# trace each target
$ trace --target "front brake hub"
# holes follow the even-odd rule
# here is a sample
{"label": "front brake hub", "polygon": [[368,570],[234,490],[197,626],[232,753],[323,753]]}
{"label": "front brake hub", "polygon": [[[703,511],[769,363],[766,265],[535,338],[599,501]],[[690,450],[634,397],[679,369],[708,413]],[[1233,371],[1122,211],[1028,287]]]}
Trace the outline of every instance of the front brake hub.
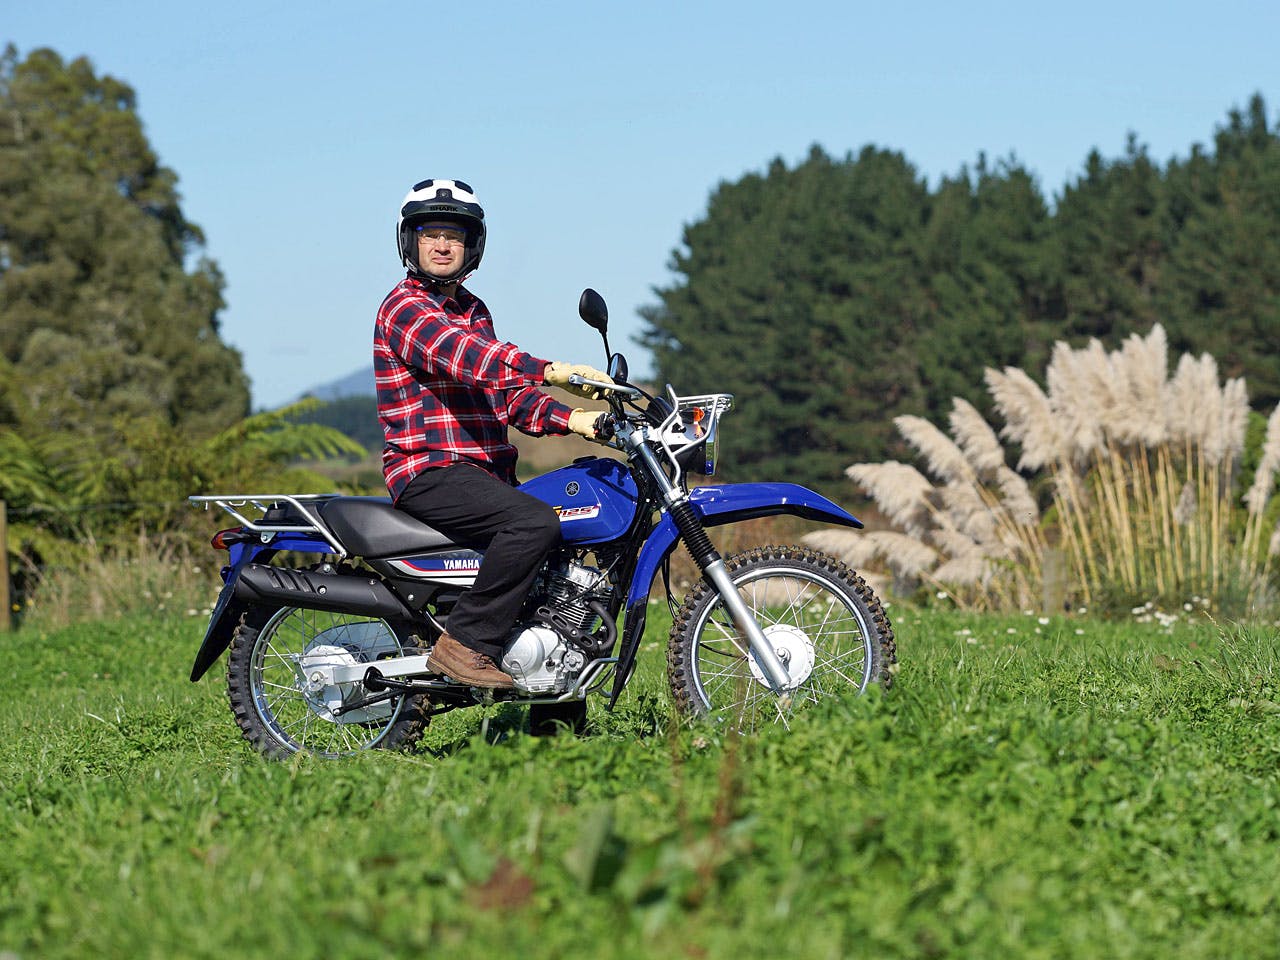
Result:
{"label": "front brake hub", "polygon": [[[793,690],[805,682],[811,674],[816,661],[816,655],[814,645],[805,632],[794,625],[786,624],[771,624],[763,629],[764,636],[773,648],[786,671],[787,677],[784,689]],[[770,686],[768,679],[753,655],[748,655],[748,661],[753,677],[766,688]]]}

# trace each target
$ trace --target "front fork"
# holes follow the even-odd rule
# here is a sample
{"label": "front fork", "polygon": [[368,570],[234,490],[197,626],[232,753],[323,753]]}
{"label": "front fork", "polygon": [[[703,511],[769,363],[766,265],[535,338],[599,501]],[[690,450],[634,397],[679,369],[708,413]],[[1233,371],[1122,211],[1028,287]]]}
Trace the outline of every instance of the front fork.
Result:
{"label": "front fork", "polygon": [[639,445],[635,453],[647,462],[650,475],[658,479],[666,506],[680,533],[682,539],[701,572],[718,592],[732,620],[746,637],[752,654],[774,693],[782,695],[790,682],[788,673],[760,626],[747,608],[727,571],[723,560],[712,544],[700,519],[694,511],[685,492],[670,481],[647,446]]}

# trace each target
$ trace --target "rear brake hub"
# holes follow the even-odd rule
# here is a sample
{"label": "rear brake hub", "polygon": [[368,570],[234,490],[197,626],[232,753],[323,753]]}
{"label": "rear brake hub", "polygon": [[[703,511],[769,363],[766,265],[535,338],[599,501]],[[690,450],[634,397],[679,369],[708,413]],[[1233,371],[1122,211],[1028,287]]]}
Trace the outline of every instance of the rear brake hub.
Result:
{"label": "rear brake hub", "polygon": [[333,683],[333,668],[357,663],[356,657],[344,647],[330,644],[314,644],[308,648],[300,659],[298,666],[301,690],[318,713],[326,719],[334,719],[334,713],[344,704],[344,694],[348,696],[353,692],[349,689],[344,690],[342,685]]}

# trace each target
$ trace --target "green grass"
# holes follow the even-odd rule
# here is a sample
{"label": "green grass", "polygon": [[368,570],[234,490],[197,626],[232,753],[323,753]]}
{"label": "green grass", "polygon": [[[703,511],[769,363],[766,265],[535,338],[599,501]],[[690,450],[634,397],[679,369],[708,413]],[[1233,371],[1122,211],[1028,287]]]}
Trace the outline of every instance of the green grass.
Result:
{"label": "green grass", "polygon": [[893,691],[821,705],[792,724],[735,740],[706,727],[674,728],[664,687],[661,619],[656,606],[636,679],[613,716],[593,707],[594,735],[541,741],[520,733],[520,711],[494,709],[484,736],[477,710],[438,720],[421,751],[336,761],[263,762],[240,741],[218,675],[192,686],[185,679],[202,628],[195,618],[134,619],[0,636],[0,957],[416,956],[621,957],[1263,957],[1280,954],[1280,683],[1275,630],[1126,624],[894,611],[902,666]]}

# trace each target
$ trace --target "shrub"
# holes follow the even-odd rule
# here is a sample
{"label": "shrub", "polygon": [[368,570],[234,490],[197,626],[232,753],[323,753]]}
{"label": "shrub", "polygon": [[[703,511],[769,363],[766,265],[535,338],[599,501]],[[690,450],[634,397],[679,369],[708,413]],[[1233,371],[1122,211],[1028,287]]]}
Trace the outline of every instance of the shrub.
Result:
{"label": "shrub", "polygon": [[74,565],[52,564],[31,570],[30,590],[21,603],[19,617],[23,626],[32,630],[55,630],[79,623],[142,614],[182,614],[201,619],[201,627],[192,627],[197,633],[211,613],[221,582],[216,574],[226,555],[207,550],[197,553],[183,540],[153,535],[142,529],[134,540],[105,545],[91,538],[79,544]]}
{"label": "shrub", "polygon": [[898,417],[894,424],[923,459],[936,484],[911,465],[896,462],[852,465],[847,474],[873,497],[896,529],[856,536],[841,531],[815,534],[808,539],[860,566],[881,561],[896,575],[899,588],[927,583],[967,606],[994,608],[1088,604],[1180,603],[1191,597],[1211,597],[1231,612],[1271,603],[1270,562],[1280,548],[1280,531],[1269,508],[1280,463],[1280,407],[1270,418],[1253,482],[1241,497],[1237,483],[1249,413],[1244,380],[1232,378],[1221,384],[1213,357],[1182,355],[1170,377],[1165,331],[1157,324],[1146,338],[1131,336],[1119,350],[1108,353],[1096,339],[1080,350],[1058,342],[1047,370],[1045,392],[1022,369],[986,370],[985,380],[1004,425],[999,433],[1018,449],[1017,470],[1010,468],[1000,438],[971,405],[957,398],[950,416],[951,437],[920,417]]}
{"label": "shrub", "polygon": [[256,414],[214,435],[201,438],[155,418],[120,423],[121,441],[108,457],[58,434],[29,441],[13,430],[0,427],[0,499],[7,500],[9,564],[17,597],[25,612],[25,598],[50,589],[46,581],[59,570],[77,578],[103,573],[103,563],[128,564],[141,549],[133,542],[140,530],[159,532],[156,549],[188,553],[202,548],[212,529],[211,521],[186,503],[190,494],[238,492],[323,492],[333,490],[336,482],[307,468],[307,461],[364,451],[360,446],[329,426],[296,423],[294,418],[316,404],[311,400],[276,411]]}

